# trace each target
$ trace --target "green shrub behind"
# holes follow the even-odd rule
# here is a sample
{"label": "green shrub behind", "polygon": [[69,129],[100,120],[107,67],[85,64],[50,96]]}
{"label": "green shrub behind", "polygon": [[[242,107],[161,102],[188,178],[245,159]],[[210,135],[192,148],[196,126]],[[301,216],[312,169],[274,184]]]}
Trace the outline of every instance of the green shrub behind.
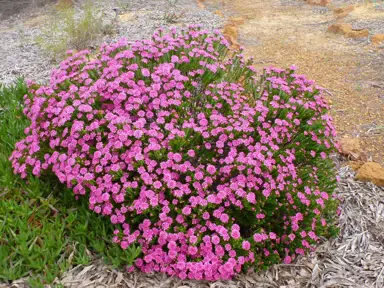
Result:
{"label": "green shrub behind", "polygon": [[114,30],[113,23],[106,23],[104,16],[104,11],[98,7],[94,2],[88,1],[83,5],[79,12],[78,8],[64,3],[56,5],[46,25],[42,30],[41,34],[36,38],[38,45],[56,60],[63,59],[67,50],[78,50],[87,49],[91,46],[100,44],[102,39],[105,34],[113,34]]}

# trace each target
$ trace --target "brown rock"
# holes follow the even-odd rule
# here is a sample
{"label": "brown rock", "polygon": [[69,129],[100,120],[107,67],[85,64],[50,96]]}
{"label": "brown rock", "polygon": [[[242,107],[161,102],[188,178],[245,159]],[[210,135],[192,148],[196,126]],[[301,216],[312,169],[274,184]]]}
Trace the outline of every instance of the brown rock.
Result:
{"label": "brown rock", "polygon": [[327,29],[327,32],[344,35],[345,37],[352,38],[361,38],[368,37],[369,33],[370,32],[366,29],[352,29],[352,25],[351,24],[341,23],[337,23],[332,25]]}
{"label": "brown rock", "polygon": [[237,26],[232,23],[229,23],[224,26],[223,33],[224,36],[231,45],[237,47],[239,46],[238,39],[238,30]]}
{"label": "brown rock", "polygon": [[366,182],[368,181],[373,183],[378,186],[384,186],[384,169],[380,164],[373,162],[366,162],[365,164],[361,166],[357,172],[356,176],[355,176],[357,180]]}
{"label": "brown rock", "polygon": [[123,23],[126,23],[134,21],[136,18],[136,16],[134,12],[129,12],[122,14],[118,16],[119,21]]}
{"label": "brown rock", "polygon": [[333,11],[337,19],[341,19],[345,17],[351,13],[355,8],[353,5],[348,5],[350,6],[335,8]]}
{"label": "brown rock", "polygon": [[362,166],[366,163],[362,161],[350,161],[346,162],[343,166],[342,164],[343,168],[344,166],[348,166],[354,170],[355,171],[356,171]]}
{"label": "brown rock", "polygon": [[224,17],[224,15],[222,11],[221,10],[217,10],[213,13],[221,17]]}
{"label": "brown rock", "polygon": [[348,12],[348,13],[352,12],[355,8],[353,5],[348,5],[350,6],[342,7],[341,7],[333,9],[333,12],[336,14],[340,14]]}
{"label": "brown rock", "polygon": [[331,0],[307,0],[308,4],[316,5],[321,6],[326,6],[331,3]]}
{"label": "brown rock", "polygon": [[235,25],[237,26],[240,25],[244,24],[245,20],[244,18],[240,17],[232,17],[231,19],[230,17],[230,22]]}
{"label": "brown rock", "polygon": [[206,1],[204,0],[197,0],[197,4],[200,9],[205,9],[205,6],[202,2]]}
{"label": "brown rock", "polygon": [[345,136],[339,140],[340,149],[340,153],[345,156],[352,159],[357,160],[361,158],[362,152],[362,151],[359,138],[353,138],[349,136]]}
{"label": "brown rock", "polygon": [[380,45],[383,41],[384,43],[384,34],[376,34],[372,36],[371,39],[372,44],[376,45]]}
{"label": "brown rock", "polygon": [[240,45],[238,42],[238,26],[244,24],[245,20],[244,18],[240,17],[231,17],[229,21],[224,27],[223,30],[223,34],[230,44],[232,48],[236,49],[240,49]]}

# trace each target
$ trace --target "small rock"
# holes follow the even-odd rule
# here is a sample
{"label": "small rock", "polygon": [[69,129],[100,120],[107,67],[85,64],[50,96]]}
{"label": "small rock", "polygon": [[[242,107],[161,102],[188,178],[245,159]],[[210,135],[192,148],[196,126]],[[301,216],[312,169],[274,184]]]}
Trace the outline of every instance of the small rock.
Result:
{"label": "small rock", "polygon": [[378,186],[384,186],[384,169],[380,164],[373,162],[367,162],[359,168],[355,177],[356,179],[357,180],[367,182],[371,182]]}
{"label": "small rock", "polygon": [[340,150],[341,154],[353,159],[356,160],[360,159],[363,154],[360,143],[360,141],[358,138],[354,138],[347,136],[345,136],[339,140]]}
{"label": "small rock", "polygon": [[204,0],[197,0],[197,4],[200,9],[205,9],[205,6],[202,2],[206,1]]}
{"label": "small rock", "polygon": [[371,39],[372,44],[376,45],[380,45],[383,41],[384,43],[384,34],[376,34],[372,36]]}
{"label": "small rock", "polygon": [[231,19],[230,17],[230,22],[237,26],[240,25],[244,24],[245,20],[243,17],[232,17]]}
{"label": "small rock", "polygon": [[135,20],[136,18],[136,16],[134,12],[130,12],[126,13],[119,15],[119,21],[123,23],[131,22]]}
{"label": "small rock", "polygon": [[332,25],[327,29],[327,32],[344,35],[345,37],[352,38],[361,38],[368,37],[369,33],[370,32],[366,29],[352,29],[352,25],[351,24],[343,23],[336,23]]}
{"label": "small rock", "polygon": [[237,26],[232,23],[229,23],[224,26],[223,33],[224,36],[230,44],[231,45],[235,47],[239,47],[240,46],[238,42],[238,30]]}
{"label": "small rock", "polygon": [[346,12],[350,12],[349,13],[353,11],[356,8],[352,5],[351,5],[344,7],[340,7],[333,9],[333,12],[336,14],[341,14]]}
{"label": "small rock", "polygon": [[326,6],[331,3],[331,0],[307,0],[308,4],[316,5],[321,6]]}
{"label": "small rock", "polygon": [[235,50],[240,48],[240,44],[238,42],[239,33],[238,32],[238,26],[244,24],[245,20],[244,18],[240,17],[231,17],[229,21],[224,27],[223,30],[223,34],[224,36]]}
{"label": "small rock", "polygon": [[224,15],[222,11],[221,10],[217,10],[213,13],[221,17],[224,17]]}
{"label": "small rock", "polygon": [[351,13],[356,8],[352,5],[348,5],[350,6],[335,8],[333,11],[337,19],[340,19],[345,17]]}
{"label": "small rock", "polygon": [[345,167],[343,166],[348,166],[355,171],[356,171],[366,163],[362,161],[349,161],[345,163],[346,164],[341,166]]}

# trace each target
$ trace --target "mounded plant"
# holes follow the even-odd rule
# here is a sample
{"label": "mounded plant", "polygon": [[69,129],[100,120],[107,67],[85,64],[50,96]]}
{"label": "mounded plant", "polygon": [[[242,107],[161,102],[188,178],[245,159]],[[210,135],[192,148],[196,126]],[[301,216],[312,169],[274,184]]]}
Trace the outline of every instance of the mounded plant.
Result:
{"label": "mounded plant", "polygon": [[320,238],[336,234],[335,221],[337,202],[333,196],[336,183],[333,165],[328,156],[336,150],[332,139],[335,133],[321,89],[291,68],[286,70],[269,68],[259,73],[252,68],[252,60],[245,60],[241,53],[229,50],[227,41],[217,32],[212,34],[193,26],[179,34],[173,29],[167,35],[160,29],[151,39],[129,43],[123,39],[117,43],[101,46],[99,54],[91,57],[87,50],[71,55],[53,73],[48,87],[29,82],[29,91],[25,98],[25,113],[31,121],[30,127],[25,130],[26,138],[18,143],[11,157],[15,173],[22,176],[52,174],[72,189],[76,197],[88,197],[90,210],[109,218],[116,227],[113,240],[126,250],[133,243],[141,245],[142,253],[134,265],[145,272],[157,271],[182,278],[216,280],[228,278],[251,267],[262,269],[282,261],[289,263],[316,245]]}

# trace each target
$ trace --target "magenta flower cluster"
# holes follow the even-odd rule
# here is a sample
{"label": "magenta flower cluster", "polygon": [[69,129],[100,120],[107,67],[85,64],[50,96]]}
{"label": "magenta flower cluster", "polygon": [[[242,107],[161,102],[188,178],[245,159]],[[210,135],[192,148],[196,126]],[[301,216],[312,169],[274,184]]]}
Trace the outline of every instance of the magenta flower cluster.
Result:
{"label": "magenta flower cluster", "polygon": [[167,34],[160,30],[154,34],[152,39],[130,43],[123,39],[117,43],[102,46],[97,56],[91,57],[88,50],[71,55],[53,72],[48,87],[29,82],[29,94],[25,96],[25,112],[32,124],[25,130],[26,138],[18,142],[11,158],[15,172],[23,177],[53,173],[63,183],[72,188],[77,197],[84,195],[89,201],[89,209],[108,218],[117,227],[112,239],[124,249],[133,244],[141,245],[143,255],[135,261],[135,266],[146,272],[157,271],[182,278],[215,280],[228,279],[252,266],[259,270],[281,261],[289,263],[313,247],[321,236],[331,235],[334,229],[333,220],[337,206],[332,196],[335,185],[335,178],[329,154],[334,151],[333,137],[335,133],[321,89],[291,68],[286,70],[270,68],[259,74],[251,67],[252,61],[246,61],[241,54],[229,50],[226,40],[217,32],[212,35],[198,27],[193,26],[178,35],[174,29]]}

